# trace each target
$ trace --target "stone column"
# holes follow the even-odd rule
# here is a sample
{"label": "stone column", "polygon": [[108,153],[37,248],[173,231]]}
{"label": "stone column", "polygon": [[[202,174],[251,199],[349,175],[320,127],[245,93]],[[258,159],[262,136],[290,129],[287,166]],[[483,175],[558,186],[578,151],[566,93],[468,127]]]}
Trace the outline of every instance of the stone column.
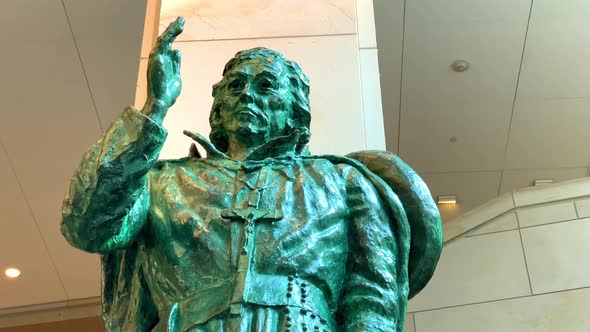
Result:
{"label": "stone column", "polygon": [[271,0],[266,1],[250,0],[226,1],[211,0],[195,1],[149,0],[146,21],[144,43],[140,68],[136,106],[141,107],[145,98],[145,72],[149,50],[153,44],[156,24],[160,32],[179,15],[186,18],[185,30],[173,46],[183,52],[182,67],[183,91],[177,102],[170,111],[164,123],[170,133],[160,158],[176,158],[186,156],[191,141],[182,134],[183,129],[194,130],[208,136],[209,130],[208,117],[212,102],[211,86],[220,80],[224,64],[239,50],[260,46],[274,49],[284,54],[287,58],[298,62],[311,81],[312,135],[310,146],[312,154],[344,154],[355,150],[372,149],[385,149],[385,138],[383,124],[373,9],[373,0],[311,0],[293,1]]}

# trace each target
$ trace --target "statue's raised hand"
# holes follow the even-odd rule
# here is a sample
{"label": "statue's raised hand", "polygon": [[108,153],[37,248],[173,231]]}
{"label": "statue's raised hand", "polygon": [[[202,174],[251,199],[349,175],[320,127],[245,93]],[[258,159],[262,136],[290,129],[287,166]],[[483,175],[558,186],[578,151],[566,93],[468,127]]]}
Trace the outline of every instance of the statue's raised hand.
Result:
{"label": "statue's raised hand", "polygon": [[179,34],[183,31],[184,19],[181,16],[167,27],[167,28],[158,38],[155,46],[149,56],[147,73],[148,99],[146,105],[146,112],[153,117],[161,120],[168,108],[174,104],[181,91],[182,83],[180,76],[180,65],[181,55],[179,50],[172,50],[171,44]]}

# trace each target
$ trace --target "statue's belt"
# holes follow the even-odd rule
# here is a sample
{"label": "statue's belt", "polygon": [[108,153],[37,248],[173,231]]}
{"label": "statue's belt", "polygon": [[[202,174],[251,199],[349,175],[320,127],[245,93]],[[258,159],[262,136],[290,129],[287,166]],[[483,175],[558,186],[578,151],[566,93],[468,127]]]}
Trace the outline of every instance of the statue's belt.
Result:
{"label": "statue's belt", "polygon": [[216,286],[191,294],[191,297],[183,300],[174,305],[166,320],[161,319],[159,326],[152,331],[159,331],[160,324],[167,322],[169,327],[164,331],[184,331],[196,325],[202,324],[215,317],[223,318],[225,314],[230,315],[230,307],[234,312],[234,308],[249,304],[279,307],[284,311],[286,316],[291,317],[288,321],[301,322],[300,317],[307,316],[304,321],[312,325],[306,325],[312,330],[316,325],[322,330],[326,329],[332,330],[335,325],[333,312],[326,301],[323,292],[314,285],[303,279],[293,276],[252,274],[248,276],[242,302],[231,303],[232,287],[233,281],[223,282]]}

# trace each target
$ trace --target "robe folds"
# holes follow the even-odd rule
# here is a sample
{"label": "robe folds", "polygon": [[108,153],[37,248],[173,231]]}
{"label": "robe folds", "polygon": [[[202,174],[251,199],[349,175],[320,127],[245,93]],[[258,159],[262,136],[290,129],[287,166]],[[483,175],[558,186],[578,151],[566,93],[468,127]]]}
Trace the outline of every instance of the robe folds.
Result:
{"label": "robe folds", "polygon": [[[230,159],[203,138],[198,139],[207,152],[207,158],[188,157],[176,160],[156,160],[167,135],[165,129],[133,108],[128,108],[106,133],[85,155],[73,178],[64,203],[61,231],[71,244],[83,250],[101,254],[103,270],[103,314],[106,331],[402,331],[407,297],[412,293],[411,249],[417,253],[425,246],[412,243],[411,223],[390,182],[376,175],[354,158],[330,156],[300,156],[276,142],[269,142],[272,148],[241,161]],[[420,264],[414,264],[416,279],[429,279],[438,258],[436,245],[419,254]]]}

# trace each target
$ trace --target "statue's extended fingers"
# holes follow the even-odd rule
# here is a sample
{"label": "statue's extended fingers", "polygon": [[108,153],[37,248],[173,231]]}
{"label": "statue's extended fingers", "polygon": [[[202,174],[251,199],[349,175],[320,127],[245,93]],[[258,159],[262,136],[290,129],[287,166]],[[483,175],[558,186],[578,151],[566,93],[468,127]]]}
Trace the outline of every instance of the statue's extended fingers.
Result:
{"label": "statue's extended fingers", "polygon": [[181,51],[179,50],[173,50],[171,56],[173,60],[172,62],[175,74],[180,72],[181,56]]}
{"label": "statue's extended fingers", "polygon": [[156,47],[159,51],[163,51],[169,49],[171,44],[176,38],[183,30],[185,21],[183,17],[178,17],[175,21],[170,24],[166,29],[158,38],[156,43]]}

